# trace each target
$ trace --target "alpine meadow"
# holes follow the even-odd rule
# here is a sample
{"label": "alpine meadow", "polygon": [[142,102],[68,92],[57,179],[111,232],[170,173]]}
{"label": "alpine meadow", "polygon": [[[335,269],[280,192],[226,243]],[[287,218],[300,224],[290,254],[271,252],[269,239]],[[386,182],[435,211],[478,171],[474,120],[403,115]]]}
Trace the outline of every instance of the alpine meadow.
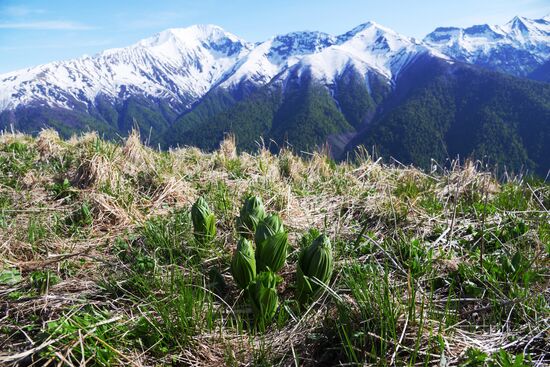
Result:
{"label": "alpine meadow", "polygon": [[[289,17],[263,25],[277,36],[249,41],[212,24],[189,25],[190,20],[219,20],[227,26],[247,15],[250,30],[265,11],[277,13],[273,3],[190,3],[186,0],[108,4],[102,0],[77,9],[65,0],[39,5],[32,1],[8,0],[0,8],[0,69],[18,64],[18,70],[0,73],[0,366],[423,366],[514,367],[550,365],[550,19],[548,4],[535,0],[522,3],[528,16],[511,16],[499,24],[452,26],[474,18],[496,19],[518,9],[516,2],[502,0],[499,9],[465,0],[461,11],[428,0],[392,10],[399,19],[407,10],[435,15],[392,25],[419,34],[428,24],[433,30],[421,38],[410,37],[371,20],[337,35],[318,31],[278,32],[291,25],[298,27],[324,16],[324,22],[342,26],[339,10],[348,9],[350,19],[356,19],[357,0],[342,0],[338,7],[322,0],[302,19],[295,18],[305,4],[277,4]],[[91,50],[107,43],[116,46],[91,55],[44,63],[44,57],[62,58],[71,48],[71,37],[78,37],[74,49]],[[123,42],[152,28],[155,34],[126,47]],[[372,5],[372,14],[392,14],[384,4]],[[17,58],[19,50],[27,50],[24,63]]]}

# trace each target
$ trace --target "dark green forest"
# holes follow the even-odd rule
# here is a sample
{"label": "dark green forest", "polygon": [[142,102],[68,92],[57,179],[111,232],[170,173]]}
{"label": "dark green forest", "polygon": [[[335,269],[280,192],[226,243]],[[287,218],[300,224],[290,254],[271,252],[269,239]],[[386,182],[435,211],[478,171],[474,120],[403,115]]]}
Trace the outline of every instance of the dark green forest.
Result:
{"label": "dark green forest", "polygon": [[361,144],[373,148],[384,157],[393,156],[404,164],[413,163],[422,167],[428,167],[432,158],[440,163],[456,157],[480,159],[491,165],[498,165],[512,172],[530,170],[544,176],[550,167],[550,91],[550,84],[516,78],[463,65],[451,67],[440,61],[432,60],[426,63],[415,65],[403,76],[395,93],[400,99],[387,101],[395,105],[386,113],[381,114],[349,144],[348,151]]}

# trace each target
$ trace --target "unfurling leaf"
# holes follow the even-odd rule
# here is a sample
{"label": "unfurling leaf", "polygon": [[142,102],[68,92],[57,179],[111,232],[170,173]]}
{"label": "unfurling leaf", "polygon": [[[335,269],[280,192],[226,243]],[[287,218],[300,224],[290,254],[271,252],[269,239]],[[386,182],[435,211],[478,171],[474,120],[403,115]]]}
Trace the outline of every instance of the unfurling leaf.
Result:
{"label": "unfurling leaf", "polygon": [[242,289],[246,289],[256,276],[256,263],[252,244],[248,239],[241,238],[238,243],[236,252],[234,254],[231,264],[231,273],[237,285]]}
{"label": "unfurling leaf", "polygon": [[214,239],[216,232],[216,220],[214,214],[210,210],[207,202],[203,197],[199,197],[192,207],[191,212],[191,216],[193,224],[194,230],[194,235],[197,241],[202,244],[208,243]]}

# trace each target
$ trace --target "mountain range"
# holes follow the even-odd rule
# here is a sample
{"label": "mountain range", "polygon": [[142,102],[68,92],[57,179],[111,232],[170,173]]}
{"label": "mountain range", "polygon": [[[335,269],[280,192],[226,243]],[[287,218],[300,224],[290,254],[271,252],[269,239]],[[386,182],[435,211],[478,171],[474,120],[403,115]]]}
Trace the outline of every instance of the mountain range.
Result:
{"label": "mountain range", "polygon": [[272,142],[272,149],[287,145],[298,151],[310,151],[327,142],[335,159],[350,156],[359,144],[385,157],[393,157],[401,162],[428,167],[433,159],[442,162],[455,156],[482,158],[513,171],[528,170],[545,175],[550,167],[550,22],[549,16],[539,19],[516,17],[504,25],[478,25],[467,28],[439,27],[422,40],[405,36],[374,22],[366,22],[339,36],[318,32],[297,32],[276,36],[264,42],[250,43],[216,26],[200,25],[177,29],[169,29],[126,48],[111,49],[94,56],[52,63],[0,75],[0,128],[35,133],[46,127],[55,128],[64,136],[87,130],[96,130],[109,138],[126,135],[136,124],[152,144],[165,148],[192,144],[204,149],[214,149],[227,132],[235,134],[239,149],[255,150],[260,137]]}

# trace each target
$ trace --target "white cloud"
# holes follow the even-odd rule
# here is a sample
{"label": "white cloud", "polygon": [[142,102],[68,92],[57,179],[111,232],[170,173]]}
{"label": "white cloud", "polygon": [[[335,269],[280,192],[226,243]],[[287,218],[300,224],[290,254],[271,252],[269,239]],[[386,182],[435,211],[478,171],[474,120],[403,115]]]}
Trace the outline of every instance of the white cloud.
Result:
{"label": "white cloud", "polygon": [[94,29],[94,27],[80,23],[67,21],[36,21],[32,22],[8,22],[0,23],[0,29],[27,30],[89,30]]}

